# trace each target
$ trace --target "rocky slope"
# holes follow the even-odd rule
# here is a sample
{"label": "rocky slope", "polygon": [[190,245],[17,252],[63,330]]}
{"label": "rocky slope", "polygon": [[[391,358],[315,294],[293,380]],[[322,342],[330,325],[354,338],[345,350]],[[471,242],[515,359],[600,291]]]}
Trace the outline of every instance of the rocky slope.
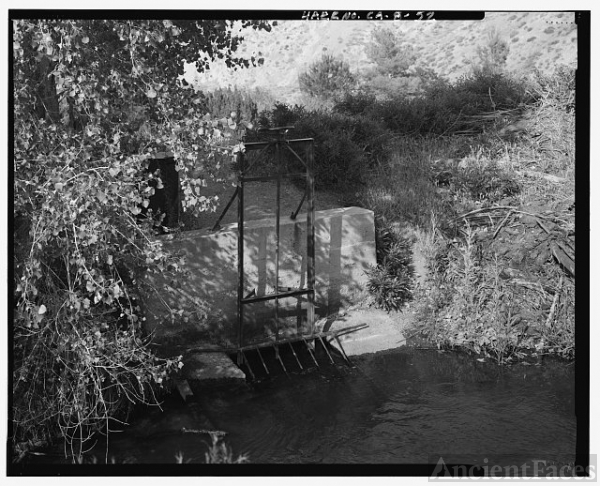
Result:
{"label": "rocky slope", "polygon": [[410,22],[342,21],[278,21],[272,32],[245,30],[241,53],[247,55],[254,53],[264,58],[264,65],[231,73],[222,63],[214,63],[208,72],[189,76],[199,88],[208,89],[231,86],[266,89],[281,101],[294,102],[299,101],[298,75],[324,53],[343,57],[355,72],[362,72],[370,66],[365,49],[374,28],[383,25],[392,27],[401,32],[406,42],[414,46],[419,55],[419,65],[433,69],[441,76],[453,80],[467,73],[478,60],[477,47],[485,44],[488,32],[495,28],[509,45],[510,51],[507,61],[507,70],[524,74],[536,68],[544,72],[551,72],[557,64],[575,64],[577,48],[577,28],[573,12],[488,12],[483,21],[414,21]]}

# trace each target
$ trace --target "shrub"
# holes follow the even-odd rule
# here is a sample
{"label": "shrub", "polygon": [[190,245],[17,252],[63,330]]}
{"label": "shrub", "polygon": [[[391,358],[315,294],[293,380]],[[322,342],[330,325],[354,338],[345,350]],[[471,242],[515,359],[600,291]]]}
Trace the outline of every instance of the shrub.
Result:
{"label": "shrub", "polygon": [[[222,24],[206,21],[134,20],[71,20],[17,19],[13,21],[14,140],[12,161],[14,169],[14,216],[19,222],[14,238],[13,350],[12,427],[10,439],[16,454],[61,438],[78,454],[95,432],[109,433],[112,421],[122,419],[128,408],[140,402],[155,404],[169,373],[177,369],[179,358],[159,359],[152,353],[142,325],[143,315],[136,298],[143,288],[142,277],[146,272],[177,272],[182,263],[168,254],[154,237],[152,219],[140,217],[154,191],[149,179],[162,186],[160,173],[147,174],[148,160],[158,153],[173,152],[183,187],[185,206],[201,212],[207,198],[197,197],[201,181],[192,176],[200,153],[203,162],[215,169],[216,144],[220,157],[238,150],[239,130],[212,118],[198,115],[196,94],[178,78],[184,59],[197,59],[198,48],[206,48],[210,59],[224,56],[229,65],[247,66],[250,61],[232,56],[240,40]],[[205,43],[209,32],[212,44]]]}
{"label": "shrub", "polygon": [[485,74],[496,74],[501,72],[504,70],[509,52],[509,47],[507,42],[501,38],[499,32],[493,29],[488,32],[486,43],[486,45],[477,49],[477,53],[480,60],[480,66],[477,68]]}
{"label": "shrub", "polygon": [[307,71],[299,75],[299,80],[300,90],[314,97],[328,99],[340,96],[354,86],[355,82],[354,76],[350,71],[349,65],[346,61],[324,53],[320,60],[312,64]]}
{"label": "shrub", "polygon": [[209,113],[216,118],[229,117],[233,111],[236,115],[236,121],[245,120],[250,122],[254,122],[258,113],[257,103],[252,98],[249,94],[236,89],[218,89],[214,91],[201,93],[199,103],[204,113]]}
{"label": "shrub", "polygon": [[377,102],[375,95],[362,91],[361,91],[355,94],[346,93],[345,96],[336,102],[333,111],[339,113],[352,116],[357,115],[372,115],[372,111]]}
{"label": "shrub", "polygon": [[404,42],[395,29],[385,28],[377,28],[373,30],[371,42],[367,46],[367,54],[370,60],[376,64],[376,73],[385,76],[392,75],[390,76],[406,77],[408,73],[409,68],[415,64],[417,57],[412,46]]}
{"label": "shrub", "polygon": [[332,186],[350,184],[355,184],[361,181],[363,172],[369,165],[368,158],[364,148],[360,147],[354,139],[354,119],[340,115],[332,114],[322,111],[309,112],[296,122],[294,132],[300,137],[314,138],[315,142],[314,157],[315,155],[314,168],[315,183],[317,187]]}
{"label": "shrub", "polygon": [[367,271],[368,280],[367,284],[367,288],[374,300],[376,306],[389,312],[393,310],[400,310],[401,308],[411,295],[411,290],[410,283],[407,279],[393,275],[385,268],[378,266]]}
{"label": "shrub", "polygon": [[[492,358],[501,363],[525,357],[529,353],[555,353],[569,359],[574,358],[573,299],[573,282],[562,283],[564,278],[558,276],[556,270],[545,266],[540,282],[547,289],[554,287],[554,298],[529,287],[522,286],[522,280],[511,278],[505,270],[509,261],[501,259],[494,246],[486,243],[486,232],[466,224],[462,232],[463,238],[453,240],[452,244],[444,244],[440,241],[434,242],[429,276],[431,291],[425,294],[418,326],[434,342],[440,347],[459,348]],[[561,305],[548,315],[549,299],[557,302],[559,292]],[[439,261],[443,261],[443,265],[434,265]]]}
{"label": "shrub", "polygon": [[[352,116],[339,112],[329,112],[322,110],[308,111],[304,107],[296,105],[292,107],[278,103],[270,113],[262,113],[258,120],[265,126],[292,126],[296,127],[289,133],[289,138],[315,138],[315,155],[314,174],[317,187],[332,186],[361,183],[370,167],[389,156],[389,141],[391,134],[382,124],[366,116]],[[291,164],[298,162],[292,157],[287,157]]]}
{"label": "shrub", "polygon": [[456,83],[455,88],[461,94],[469,97],[466,101],[471,105],[467,108],[473,114],[490,111],[490,108],[498,110],[515,108],[522,104],[528,104],[532,102],[533,98],[528,92],[528,87],[526,83],[520,80],[505,74],[490,74],[482,72],[483,73],[476,73],[471,76],[463,78]]}
{"label": "shrub", "polygon": [[555,72],[551,75],[546,75],[538,70],[534,72],[533,78],[531,81],[531,88],[535,93],[540,102],[545,106],[554,106],[563,111],[569,113],[574,112],[575,106],[575,69],[564,65],[560,65],[556,67]]}
{"label": "shrub", "polygon": [[[408,43],[404,41],[398,31],[394,29],[384,27],[373,29],[372,38],[366,49],[370,61],[374,63],[375,67],[364,75],[363,89],[370,90],[380,98],[405,95],[413,95],[421,90],[424,84],[428,82],[434,75],[433,71],[416,67],[418,57],[413,47]],[[454,46],[446,47],[452,49]]]}
{"label": "shrub", "polygon": [[396,235],[391,228],[383,220],[377,219],[376,238],[378,262],[377,266],[367,271],[368,279],[367,288],[374,300],[375,305],[389,312],[393,310],[400,310],[402,306],[412,298],[412,291],[414,284],[414,271],[412,265],[412,249],[409,241]]}
{"label": "shrub", "polygon": [[382,122],[390,130],[398,134],[446,134],[462,131],[482,131],[485,125],[472,123],[470,117],[498,109],[511,109],[531,100],[524,83],[502,74],[492,74],[478,71],[468,76],[465,76],[452,84],[442,79],[432,78],[422,87],[422,94],[409,99],[403,96],[393,96],[388,99],[376,101],[373,96],[362,94],[348,97],[337,104],[335,109],[340,112],[355,113],[361,111]]}
{"label": "shrub", "polygon": [[[170,259],[159,242],[150,240],[152,221],[137,221],[136,216],[149,188],[139,173],[143,159],[139,157],[117,160],[75,162],[79,146],[29,161],[20,150],[15,160],[15,210],[24,230],[15,234],[15,288],[13,415],[15,448],[21,453],[31,444],[50,442],[59,434],[68,441],[85,439],[98,430],[108,431],[108,420],[137,402],[155,402],[155,385],[160,385],[174,368],[175,362],[156,359],[147,347],[148,341],[143,336],[140,309],[136,300],[142,273],[147,270],[165,272],[178,269],[178,262]],[[63,143],[58,135],[53,142]]]}
{"label": "shrub", "polygon": [[276,103],[272,110],[267,110],[263,112],[259,118],[261,125],[265,127],[280,127],[293,125],[305,115],[306,111],[304,107],[299,105],[290,106],[283,103]]}
{"label": "shrub", "polygon": [[505,172],[493,164],[489,165],[479,165],[479,164],[458,172],[452,182],[454,189],[459,192],[466,192],[470,198],[477,200],[485,200],[490,203],[494,203],[504,198],[517,194],[520,190],[519,184]]}

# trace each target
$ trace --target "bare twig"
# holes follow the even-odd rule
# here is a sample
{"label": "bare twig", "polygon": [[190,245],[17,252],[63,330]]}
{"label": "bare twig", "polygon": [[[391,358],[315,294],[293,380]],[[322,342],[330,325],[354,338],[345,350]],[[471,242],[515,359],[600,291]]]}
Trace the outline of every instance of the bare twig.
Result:
{"label": "bare twig", "polygon": [[492,240],[493,239],[495,239],[497,235],[502,228],[505,224],[514,211],[511,208],[507,214],[500,224],[499,224],[494,232]]}
{"label": "bare twig", "polygon": [[227,432],[223,431],[216,430],[196,429],[188,429],[184,427],[182,427],[181,431],[182,433],[203,434],[221,436],[225,436]]}
{"label": "bare twig", "polygon": [[553,301],[551,307],[550,312],[546,321],[545,326],[547,328],[551,326],[552,322],[555,312],[556,307],[562,287],[563,282],[563,278],[561,275],[559,282],[557,290],[555,293]]}
{"label": "bare twig", "polygon": [[550,234],[550,232],[540,220],[536,218],[536,223],[547,233],[545,234]]}
{"label": "bare twig", "polygon": [[454,220],[457,221],[465,218],[472,215],[483,212],[488,212],[498,210],[507,210],[519,212],[516,210],[517,209],[510,206],[494,206],[496,207],[484,208],[480,208],[469,212],[455,218]]}

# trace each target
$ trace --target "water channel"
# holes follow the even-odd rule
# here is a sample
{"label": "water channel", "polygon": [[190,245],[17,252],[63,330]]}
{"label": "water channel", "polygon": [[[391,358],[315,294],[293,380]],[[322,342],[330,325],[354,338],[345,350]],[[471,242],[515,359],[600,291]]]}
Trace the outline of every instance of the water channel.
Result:
{"label": "water channel", "polygon": [[[404,347],[399,349],[353,358],[354,368],[342,365],[326,366],[288,376],[282,374],[251,386],[232,389],[194,390],[195,395],[186,402],[173,395],[163,404],[163,410],[149,410],[137,417],[132,427],[111,437],[108,456],[139,463],[174,463],[176,454],[181,452],[186,462],[203,463],[209,440],[207,435],[184,433],[185,429],[201,429],[207,426],[206,417],[216,429],[227,431],[226,441],[236,455],[245,454],[252,463],[285,464],[428,464],[440,455],[445,462],[474,463],[485,459],[499,464],[543,460],[566,464],[575,460],[576,423],[575,411],[575,373],[573,364],[546,360],[543,365],[515,365],[508,367],[478,361],[467,355]],[[98,455],[104,455],[100,444]]]}

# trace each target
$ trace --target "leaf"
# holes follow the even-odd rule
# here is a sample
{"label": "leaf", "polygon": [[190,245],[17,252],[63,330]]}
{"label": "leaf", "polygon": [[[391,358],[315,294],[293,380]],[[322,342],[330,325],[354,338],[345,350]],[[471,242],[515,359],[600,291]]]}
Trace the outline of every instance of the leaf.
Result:
{"label": "leaf", "polygon": [[109,170],[109,174],[113,177],[115,177],[120,171],[120,169],[118,168],[110,168]]}

